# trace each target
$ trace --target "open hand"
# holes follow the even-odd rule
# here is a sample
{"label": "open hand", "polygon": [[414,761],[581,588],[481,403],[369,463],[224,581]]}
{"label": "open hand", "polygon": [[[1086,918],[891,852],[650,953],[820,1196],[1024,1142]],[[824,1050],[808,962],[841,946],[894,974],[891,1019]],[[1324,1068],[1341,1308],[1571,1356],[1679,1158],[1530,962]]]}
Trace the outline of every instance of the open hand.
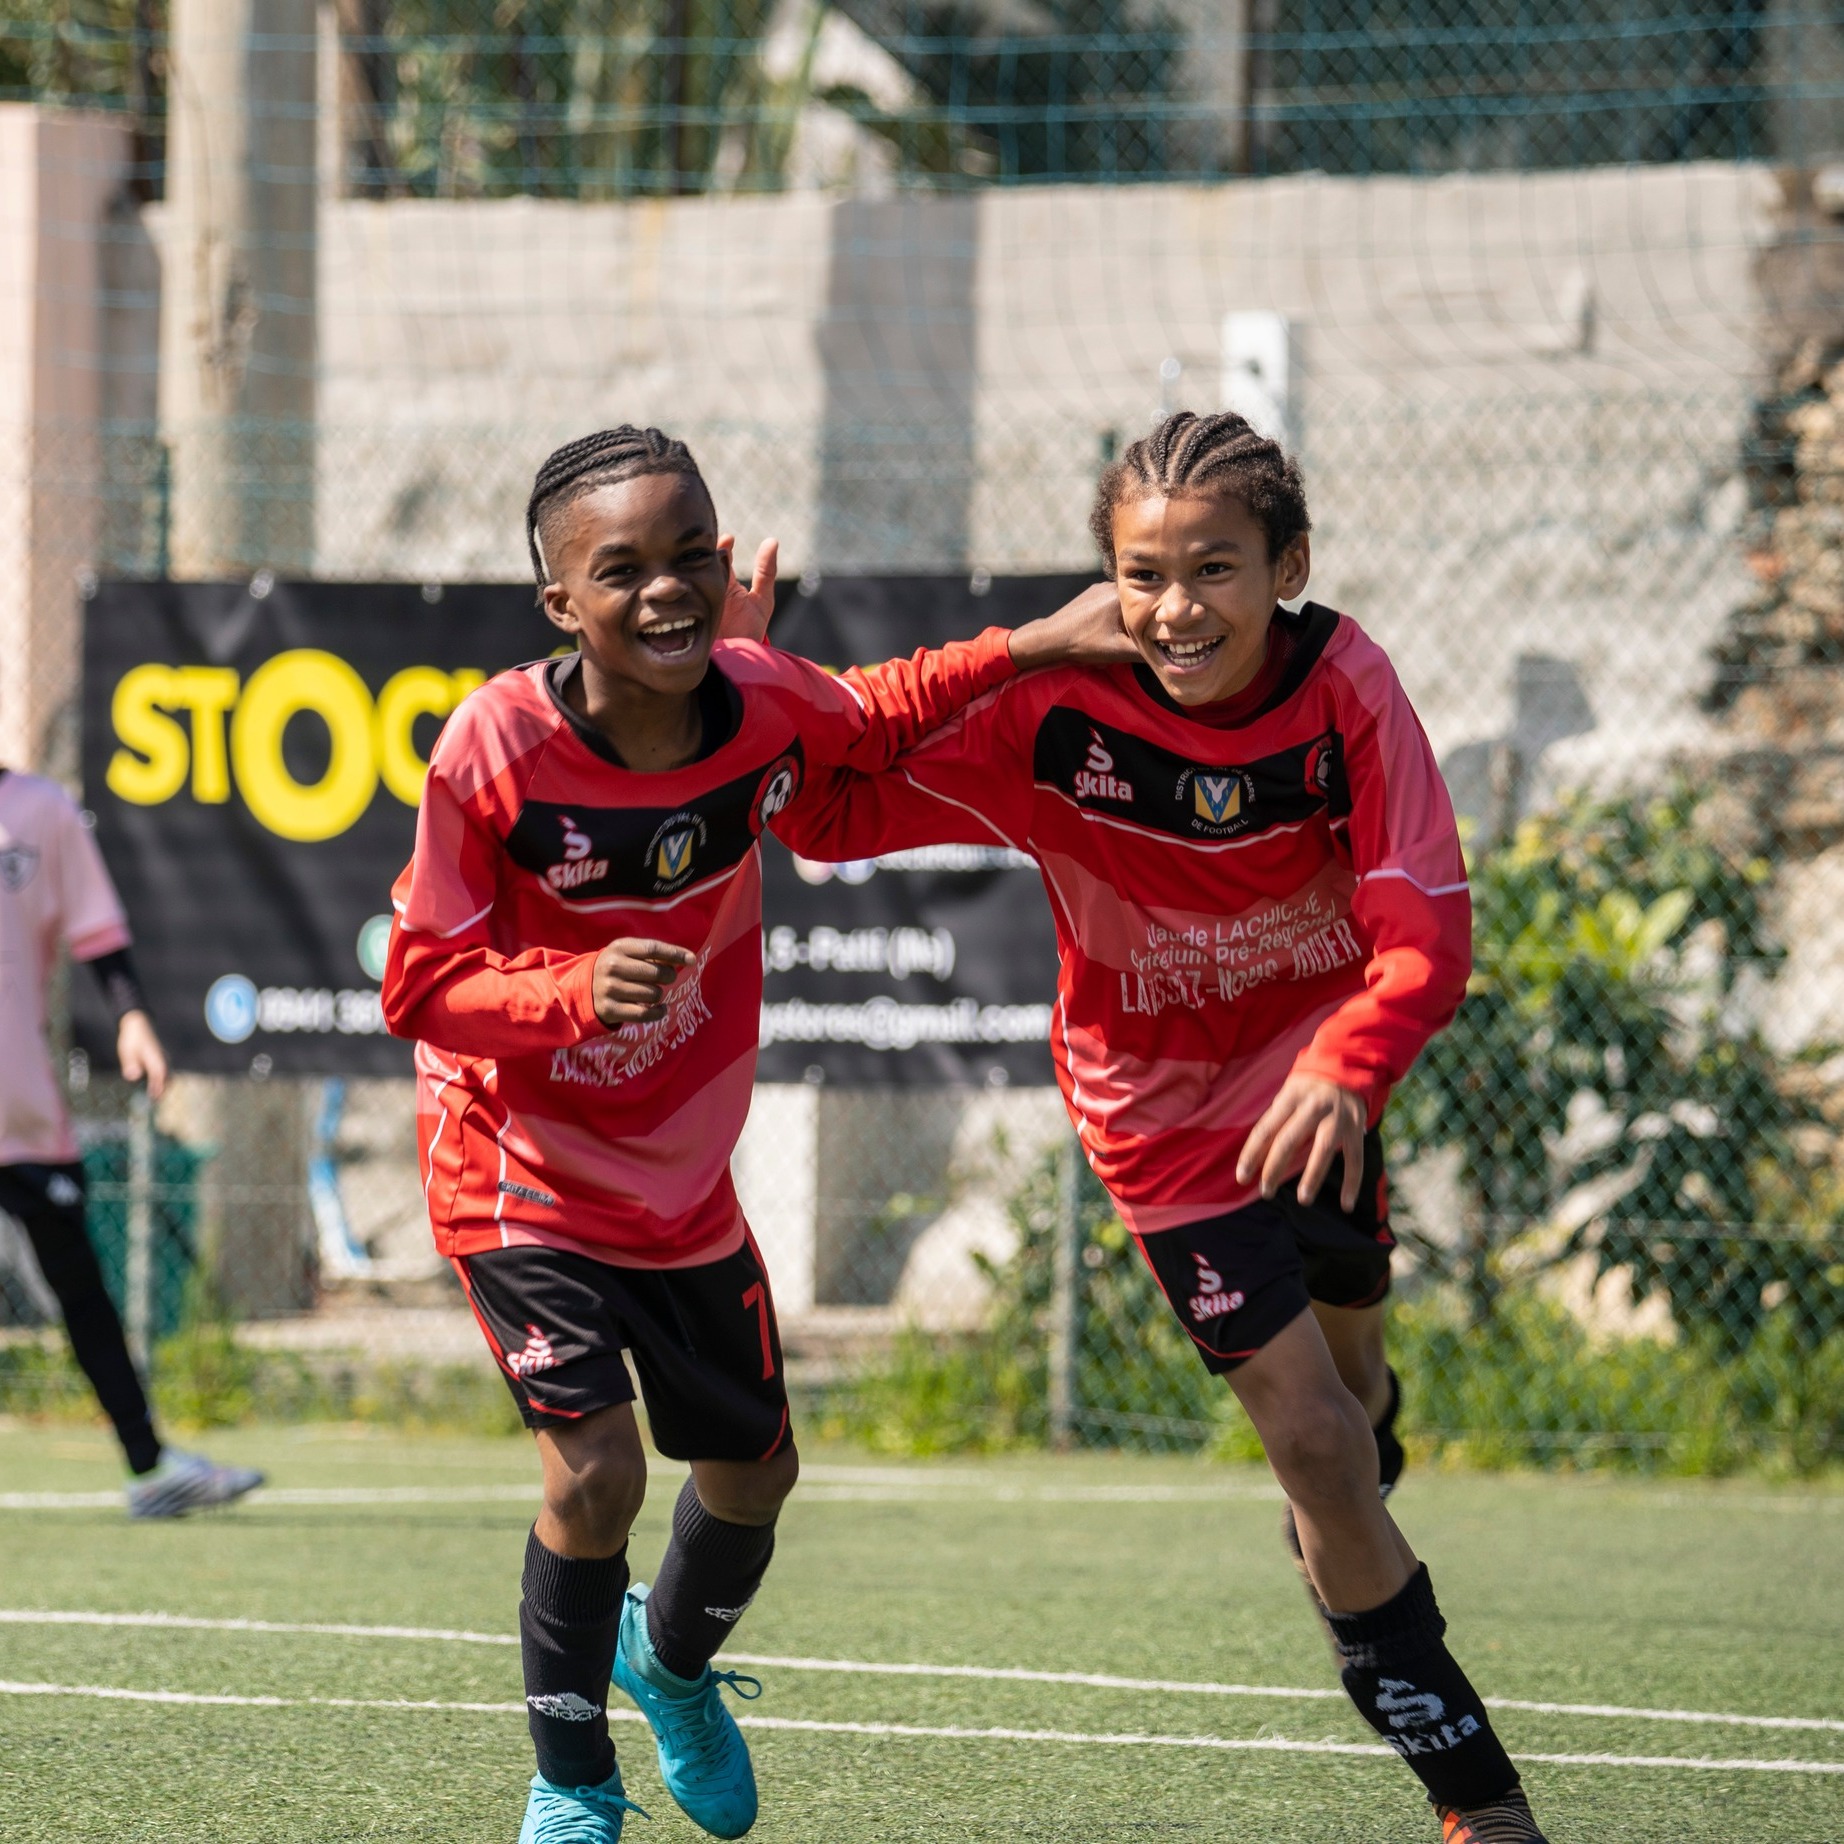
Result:
{"label": "open hand", "polygon": [[697,957],[688,949],[656,940],[625,938],[612,941],[599,954],[594,968],[593,991],[596,1016],[612,1030],[624,1024],[656,1022],[666,1016],[669,989],[683,969],[694,964]]}
{"label": "open hand", "polygon": [[149,1100],[158,1101],[166,1086],[168,1071],[166,1055],[147,1013],[138,1008],[124,1014],[118,1024],[117,1055],[122,1075],[131,1083],[145,1079]]}
{"label": "open hand", "polygon": [[1119,597],[1112,582],[1093,585],[1052,614],[1020,626],[1010,634],[1010,655],[1020,671],[1052,665],[1104,666],[1139,660],[1140,654],[1121,622]]}
{"label": "open hand", "polygon": [[1239,1156],[1236,1175],[1243,1185],[1258,1182],[1263,1197],[1271,1199],[1290,1176],[1300,1170],[1297,1194],[1303,1204],[1313,1203],[1336,1155],[1344,1155],[1340,1208],[1348,1214],[1356,1208],[1360,1192],[1367,1107],[1361,1095],[1318,1076],[1289,1075],[1276,1097],[1251,1132]]}
{"label": "open hand", "polygon": [[719,629],[720,639],[763,641],[774,609],[778,554],[778,540],[767,538],[758,549],[751,583],[746,588],[736,577],[734,567],[734,535],[719,537],[718,547],[730,565]]}

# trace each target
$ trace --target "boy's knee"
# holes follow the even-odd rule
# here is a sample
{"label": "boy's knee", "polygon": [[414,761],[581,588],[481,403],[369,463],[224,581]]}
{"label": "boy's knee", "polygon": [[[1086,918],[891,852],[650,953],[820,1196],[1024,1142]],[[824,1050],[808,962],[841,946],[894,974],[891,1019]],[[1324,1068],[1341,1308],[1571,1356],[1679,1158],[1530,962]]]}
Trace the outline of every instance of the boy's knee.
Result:
{"label": "boy's knee", "polygon": [[725,1522],[744,1525],[762,1525],[773,1521],[798,1480],[799,1466],[798,1453],[791,1442],[768,1460],[754,1462],[706,1464],[696,1469],[696,1488],[700,1502],[711,1515]]}
{"label": "boy's knee", "polygon": [[1377,1489],[1375,1441],[1355,1399],[1345,1390],[1317,1392],[1291,1405],[1280,1427],[1271,1431],[1267,1443],[1269,1458],[1292,1500],[1297,1502],[1335,1501],[1366,1491],[1373,1495]]}
{"label": "boy's knee", "polygon": [[624,1537],[644,1504],[647,1480],[644,1462],[624,1444],[612,1440],[574,1453],[569,1471],[547,1475],[545,1486],[546,1507],[558,1522],[575,1531],[611,1540]]}

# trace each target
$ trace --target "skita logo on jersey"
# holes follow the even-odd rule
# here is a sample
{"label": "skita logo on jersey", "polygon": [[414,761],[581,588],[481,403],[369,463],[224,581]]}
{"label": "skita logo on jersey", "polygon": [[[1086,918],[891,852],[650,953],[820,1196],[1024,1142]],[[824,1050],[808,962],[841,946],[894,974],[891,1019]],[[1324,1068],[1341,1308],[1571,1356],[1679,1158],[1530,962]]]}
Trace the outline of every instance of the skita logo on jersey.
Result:
{"label": "skita logo on jersey", "polygon": [[40,855],[36,848],[19,844],[8,844],[0,848],[0,886],[10,893],[17,893],[31,880],[37,868]]}
{"label": "skita logo on jersey", "polygon": [[546,881],[554,891],[561,892],[603,879],[609,871],[609,860],[592,856],[592,841],[571,816],[559,814],[558,819],[563,832],[564,854],[562,862],[550,865],[545,872]]}
{"label": "skita logo on jersey", "polygon": [[1197,1268],[1197,1284],[1199,1291],[1187,1302],[1194,1321],[1201,1323],[1236,1311],[1243,1305],[1245,1296],[1240,1290],[1227,1291],[1221,1276],[1202,1255],[1193,1253],[1192,1258]]}
{"label": "skita logo on jersey", "polygon": [[666,893],[690,881],[696,872],[698,855],[707,837],[706,821],[698,814],[688,810],[676,813],[663,822],[652,836],[646,849],[646,858],[656,893]]}
{"label": "skita logo on jersey", "polygon": [[1089,733],[1090,739],[1083,768],[1075,772],[1073,791],[1077,799],[1095,798],[1128,803],[1132,803],[1134,792],[1131,783],[1114,775],[1115,761],[1098,731],[1091,727]]}
{"label": "skita logo on jersey", "polygon": [[801,785],[801,760],[795,754],[786,754],[776,760],[766,772],[752,803],[751,826],[758,835],[792,802]]}

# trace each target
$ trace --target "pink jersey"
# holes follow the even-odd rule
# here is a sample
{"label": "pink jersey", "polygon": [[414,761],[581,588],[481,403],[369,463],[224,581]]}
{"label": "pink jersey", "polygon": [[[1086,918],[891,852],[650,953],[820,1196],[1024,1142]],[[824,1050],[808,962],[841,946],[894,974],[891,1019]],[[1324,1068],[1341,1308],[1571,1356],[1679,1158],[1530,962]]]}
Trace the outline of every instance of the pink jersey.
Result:
{"label": "pink jersey", "polygon": [[[469,696],[440,734],[425,785],[414,855],[393,892],[397,914],[381,996],[391,1030],[418,1040],[419,1124],[428,1205],[438,1248],[454,1257],[514,1244],[551,1245],[630,1267],[673,1267],[716,1261],[739,1247],[746,1232],[727,1166],[748,1109],[756,1065],[762,990],[760,837],[812,770],[836,763],[874,769],[1013,671],[1006,632],[993,628],[977,640],[836,678],[803,660],[751,642],[719,643],[705,691],[735,700],[726,741],[670,773],[633,773],[561,699],[545,662],[503,674]],[[676,979],[663,1021],[609,1030],[593,1009],[593,972],[600,949],[622,936],[665,940],[694,951],[697,961]]]}
{"label": "pink jersey", "polygon": [[1274,667],[1245,708],[1187,713],[1169,699],[1146,668],[1053,669],[1024,676],[985,696],[883,774],[819,774],[775,830],[801,854],[835,863],[938,843],[1002,841],[1037,858],[1053,909],[1061,961],[1051,1049],[1069,1109],[1091,1162],[1131,1229],[1144,1234],[1232,1210],[1256,1195],[1234,1175],[1241,1144],[1291,1071],[1314,1074],[1361,1093],[1375,1123],[1393,1085],[1457,1008],[1470,972],[1470,905],[1454,814],[1425,736],[1384,652],[1347,618],[1311,603],[1297,616],[1282,616]]}
{"label": "pink jersey", "polygon": [[0,769],[0,1047],[0,1165],[68,1162],[78,1153],[47,1039],[46,994],[60,944],[77,960],[89,960],[128,946],[130,938],[122,908],[83,815],[59,785],[39,777]]}

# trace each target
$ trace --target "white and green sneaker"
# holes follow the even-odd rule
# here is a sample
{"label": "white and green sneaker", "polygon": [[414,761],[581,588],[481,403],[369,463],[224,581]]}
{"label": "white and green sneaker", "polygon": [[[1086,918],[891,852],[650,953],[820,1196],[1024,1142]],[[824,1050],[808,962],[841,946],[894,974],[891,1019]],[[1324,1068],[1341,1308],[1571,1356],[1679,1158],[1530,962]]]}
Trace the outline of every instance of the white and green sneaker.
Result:
{"label": "white and green sneaker", "polygon": [[168,1448],[153,1472],[131,1479],[126,1489],[127,1512],[132,1519],[159,1519],[180,1517],[191,1511],[229,1505],[264,1483],[264,1474],[257,1470],[217,1465],[202,1455],[184,1453]]}
{"label": "white and green sneaker", "polygon": [[648,1633],[645,1584],[635,1584],[628,1592],[622,1613],[612,1679],[640,1708],[655,1736],[661,1776],[670,1794],[688,1817],[710,1834],[729,1840],[743,1836],[754,1824],[758,1810],[757,1788],[747,1745],[718,1691],[725,1685],[750,1701],[761,1694],[761,1682],[745,1675],[706,1668],[700,1677],[689,1681],[669,1671],[657,1657]]}

